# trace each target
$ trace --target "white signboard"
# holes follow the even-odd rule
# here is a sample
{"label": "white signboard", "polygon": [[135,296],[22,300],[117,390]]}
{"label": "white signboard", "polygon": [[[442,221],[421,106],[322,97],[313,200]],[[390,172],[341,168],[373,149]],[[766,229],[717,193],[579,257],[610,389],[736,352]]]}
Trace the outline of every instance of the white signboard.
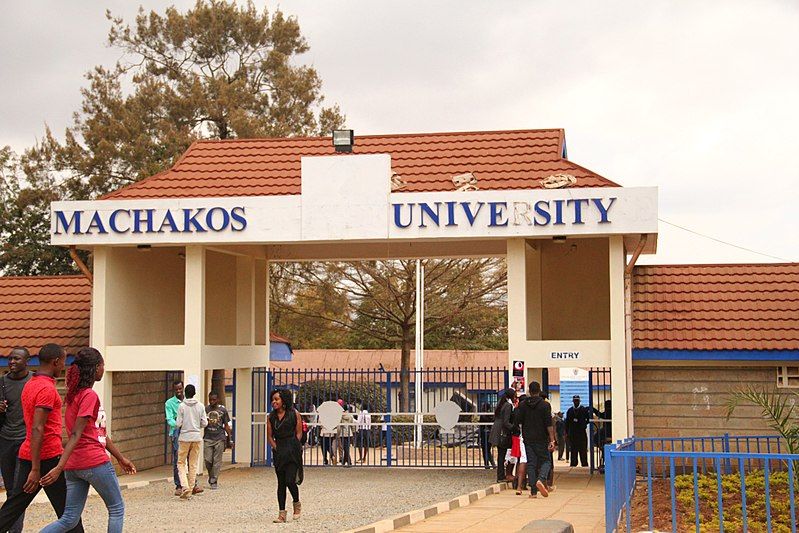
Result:
{"label": "white signboard", "polygon": [[389,154],[372,154],[348,157],[328,156],[302,158],[301,195],[208,198],[112,200],[57,202],[51,203],[51,242],[56,245],[149,244],[194,244],[320,242],[437,239],[532,237],[541,236],[652,234],[657,232],[657,188],[620,188],[622,187],[432,192],[428,193],[390,193],[391,162]]}

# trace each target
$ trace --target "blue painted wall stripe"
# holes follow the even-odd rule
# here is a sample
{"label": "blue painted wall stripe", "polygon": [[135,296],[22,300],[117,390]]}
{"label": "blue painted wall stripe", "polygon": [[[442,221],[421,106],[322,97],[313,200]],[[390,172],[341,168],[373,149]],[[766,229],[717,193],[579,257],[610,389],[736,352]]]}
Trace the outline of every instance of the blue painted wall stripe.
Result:
{"label": "blue painted wall stripe", "polygon": [[633,360],[693,361],[799,361],[799,350],[666,350],[644,349],[633,349]]}

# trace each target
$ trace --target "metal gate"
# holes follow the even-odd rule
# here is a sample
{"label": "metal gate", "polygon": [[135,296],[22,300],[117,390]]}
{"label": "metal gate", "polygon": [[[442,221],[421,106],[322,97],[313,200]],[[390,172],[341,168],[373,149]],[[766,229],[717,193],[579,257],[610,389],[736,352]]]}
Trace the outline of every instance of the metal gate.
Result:
{"label": "metal gate", "polygon": [[[252,375],[252,427],[252,466],[267,466],[271,464],[271,450],[266,443],[266,418],[271,408],[269,398],[273,390],[286,389],[292,391],[296,404],[308,426],[308,441],[304,448],[304,463],[307,467],[349,463],[360,466],[429,467],[485,467],[490,449],[487,439],[499,391],[508,386],[508,373],[506,368],[430,369],[408,371],[405,375],[396,370],[359,370],[337,369],[303,370],[254,368]],[[323,431],[316,410],[324,401],[339,401],[345,405],[345,413],[335,433]],[[444,401],[454,402],[460,409],[457,424],[450,430],[443,430],[436,421],[435,408]],[[421,397],[416,399],[414,391],[417,380],[421,382]]]}
{"label": "metal gate", "polygon": [[589,406],[592,415],[589,427],[589,461],[591,474],[597,471],[604,474],[604,444],[612,443],[611,398],[611,368],[590,368],[589,373]]}

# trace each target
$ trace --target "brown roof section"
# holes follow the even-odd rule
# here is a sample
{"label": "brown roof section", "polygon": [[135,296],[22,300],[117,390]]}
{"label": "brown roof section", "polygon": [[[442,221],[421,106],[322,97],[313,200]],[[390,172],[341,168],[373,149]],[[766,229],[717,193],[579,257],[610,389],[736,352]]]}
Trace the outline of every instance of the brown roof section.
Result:
{"label": "brown roof section", "polygon": [[785,264],[675,265],[669,266],[641,266],[634,269],[633,292],[633,347],[637,349],[692,350],[799,350],[799,263]]}
{"label": "brown roof section", "polygon": [[[352,154],[391,154],[392,168],[408,184],[401,192],[454,191],[451,178],[460,173],[471,172],[477,177],[479,189],[541,189],[539,181],[553,174],[567,173],[577,177],[576,187],[619,186],[611,181],[564,158],[564,132],[561,128],[540,130],[357,136]],[[335,155],[330,137],[276,138],[196,141],[170,169],[107,195],[106,199],[296,195],[301,193],[301,156]]]}
{"label": "brown roof section", "polygon": [[37,354],[42,345],[49,343],[56,343],[64,346],[68,353],[73,354],[79,349],[88,345],[91,301],[91,286],[84,276],[57,276],[55,277],[0,277],[0,354],[6,356],[13,347],[20,346],[28,348],[32,354]]}
{"label": "brown roof section", "polygon": [[[270,361],[270,368],[285,369],[298,372],[275,376],[276,386],[283,385],[286,378],[290,382],[320,379],[335,381],[352,379],[351,375],[340,370],[371,371],[362,375],[363,380],[376,380],[383,379],[384,374],[377,371],[382,363],[383,368],[394,372],[393,379],[399,380],[400,359],[401,355],[400,350],[383,350],[310,349],[306,350],[293,350],[292,361]],[[436,369],[425,374],[425,383],[466,383],[470,390],[497,390],[504,387],[508,351],[425,350],[425,369]],[[487,368],[498,369],[488,373],[477,370]],[[415,368],[413,359],[410,368]]]}

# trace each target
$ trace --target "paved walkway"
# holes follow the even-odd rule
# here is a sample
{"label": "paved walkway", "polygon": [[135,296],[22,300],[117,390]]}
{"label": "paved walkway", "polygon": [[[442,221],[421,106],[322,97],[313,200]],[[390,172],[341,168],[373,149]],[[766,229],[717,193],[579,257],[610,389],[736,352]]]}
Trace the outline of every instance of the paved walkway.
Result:
{"label": "paved walkway", "polygon": [[512,532],[517,531],[531,521],[540,519],[561,520],[571,523],[576,533],[585,533],[604,532],[604,478],[598,475],[590,476],[586,468],[573,468],[556,473],[555,484],[557,489],[546,498],[529,499],[529,491],[518,497],[513,490],[505,490],[498,494],[488,496],[465,507],[449,511],[409,526],[403,527],[400,531],[433,533],[444,532],[476,532],[495,531]]}

